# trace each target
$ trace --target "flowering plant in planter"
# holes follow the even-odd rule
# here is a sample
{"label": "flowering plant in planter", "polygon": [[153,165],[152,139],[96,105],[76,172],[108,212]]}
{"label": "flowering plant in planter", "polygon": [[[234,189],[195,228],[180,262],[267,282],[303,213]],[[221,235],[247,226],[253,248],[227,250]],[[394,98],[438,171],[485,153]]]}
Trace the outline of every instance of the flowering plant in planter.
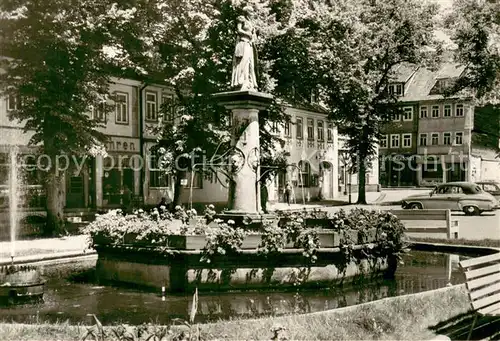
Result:
{"label": "flowering plant in planter", "polygon": [[113,210],[104,214],[96,216],[96,219],[84,228],[83,232],[90,235],[90,246],[92,247],[98,244],[121,244],[139,242],[151,244],[162,244],[166,243],[166,236],[172,232],[171,228],[173,227],[172,220],[168,219],[158,219],[158,212],[151,214],[140,210],[136,211],[132,214],[124,215],[121,210]]}
{"label": "flowering plant in planter", "polygon": [[185,224],[188,224],[190,219],[196,218],[197,214],[197,213],[195,209],[191,209],[187,210],[182,207],[178,204],[175,208],[173,215],[174,218],[180,220]]}
{"label": "flowering plant in planter", "polygon": [[205,220],[206,224],[208,224],[214,221],[216,213],[215,208],[216,207],[212,204],[210,204],[206,206],[205,205],[205,209],[203,213]]}
{"label": "flowering plant in planter", "polygon": [[261,242],[258,248],[258,252],[262,254],[271,255],[276,254],[281,252],[286,245],[287,241],[287,230],[274,224],[270,221],[263,221],[262,233]]}
{"label": "flowering plant in planter", "polygon": [[227,223],[217,219],[216,221],[218,225],[217,227],[208,227],[205,232],[206,236],[206,242],[201,259],[202,262],[211,263],[213,255],[224,255],[238,252],[240,249],[246,234],[244,230],[234,226],[234,221],[228,219]]}

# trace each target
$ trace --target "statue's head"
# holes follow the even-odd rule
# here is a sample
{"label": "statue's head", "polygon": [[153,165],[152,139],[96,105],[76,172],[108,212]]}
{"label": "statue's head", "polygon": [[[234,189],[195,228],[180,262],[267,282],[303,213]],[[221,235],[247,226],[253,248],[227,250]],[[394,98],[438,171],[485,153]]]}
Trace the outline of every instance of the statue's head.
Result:
{"label": "statue's head", "polygon": [[243,11],[244,15],[248,17],[252,15],[253,13],[253,7],[250,5],[246,5],[243,9]]}

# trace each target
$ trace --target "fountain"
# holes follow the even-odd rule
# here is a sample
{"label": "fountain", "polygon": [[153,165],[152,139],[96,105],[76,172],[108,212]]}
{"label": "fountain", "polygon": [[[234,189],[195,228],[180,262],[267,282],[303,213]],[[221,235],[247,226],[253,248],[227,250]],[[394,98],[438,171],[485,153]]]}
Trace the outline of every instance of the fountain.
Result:
{"label": "fountain", "polygon": [[44,290],[44,282],[41,277],[40,272],[36,267],[30,266],[22,266],[14,265],[17,223],[18,225],[19,187],[19,183],[17,161],[18,150],[14,147],[10,153],[9,191],[9,205],[10,237],[10,249],[11,265],[0,268],[0,300],[12,304],[22,301],[32,299],[40,300],[43,296]]}

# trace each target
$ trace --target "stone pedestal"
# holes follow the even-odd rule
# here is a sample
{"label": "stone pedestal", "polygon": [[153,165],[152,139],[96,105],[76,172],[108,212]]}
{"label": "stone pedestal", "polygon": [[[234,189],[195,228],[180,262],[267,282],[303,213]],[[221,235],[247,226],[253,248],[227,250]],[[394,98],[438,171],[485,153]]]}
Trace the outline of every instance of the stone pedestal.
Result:
{"label": "stone pedestal", "polygon": [[260,155],[259,126],[259,119],[258,115],[259,111],[265,109],[272,103],[273,99],[272,95],[253,91],[232,91],[214,94],[219,104],[232,111],[232,138],[231,145],[234,149],[235,160],[238,165],[232,175],[228,195],[228,216],[259,216],[261,212],[260,201],[260,193],[258,181],[260,177],[259,162]]}

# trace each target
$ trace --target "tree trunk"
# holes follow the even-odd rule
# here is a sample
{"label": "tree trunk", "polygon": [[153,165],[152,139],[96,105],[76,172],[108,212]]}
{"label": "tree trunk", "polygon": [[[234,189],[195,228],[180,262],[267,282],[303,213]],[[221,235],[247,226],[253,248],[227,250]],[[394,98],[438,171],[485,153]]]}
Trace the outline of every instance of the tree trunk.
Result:
{"label": "tree trunk", "polygon": [[46,184],[46,204],[47,218],[44,234],[54,236],[62,234],[65,230],[64,215],[64,199],[63,194],[64,174],[58,174],[57,169],[51,169],[51,170],[47,177]]}
{"label": "tree trunk", "polygon": [[175,177],[174,190],[174,194],[173,199],[171,205],[171,210],[173,211],[177,205],[180,205],[180,201],[182,190],[181,180],[185,177],[185,172],[178,171]]}
{"label": "tree trunk", "polygon": [[364,161],[360,161],[358,167],[358,197],[357,204],[363,204],[363,205],[367,204],[366,199],[366,190],[365,186],[366,182],[366,169]]}

